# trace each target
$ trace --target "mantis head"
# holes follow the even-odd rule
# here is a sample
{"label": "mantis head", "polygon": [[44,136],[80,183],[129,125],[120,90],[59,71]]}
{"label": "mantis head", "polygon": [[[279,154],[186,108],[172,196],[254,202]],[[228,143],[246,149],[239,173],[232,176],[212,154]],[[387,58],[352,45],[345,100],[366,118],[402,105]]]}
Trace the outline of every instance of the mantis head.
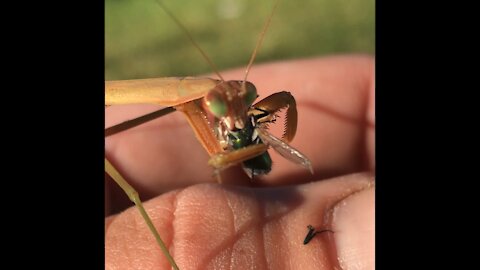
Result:
{"label": "mantis head", "polygon": [[206,110],[214,115],[218,119],[225,123],[226,127],[230,130],[235,130],[244,128],[248,110],[258,96],[256,88],[252,83],[247,81],[243,85],[242,81],[223,81],[213,89],[208,92],[204,99],[204,106]]}

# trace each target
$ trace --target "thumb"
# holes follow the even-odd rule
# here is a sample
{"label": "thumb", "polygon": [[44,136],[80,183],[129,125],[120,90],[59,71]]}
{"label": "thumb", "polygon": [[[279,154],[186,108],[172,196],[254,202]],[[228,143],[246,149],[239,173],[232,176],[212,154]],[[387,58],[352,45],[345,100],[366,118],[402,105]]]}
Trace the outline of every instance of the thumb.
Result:
{"label": "thumb", "polygon": [[375,269],[375,225],[374,202],[374,186],[354,194],[341,201],[334,207],[333,214],[332,226],[335,232],[335,242],[338,261],[342,269],[346,270],[357,269]]}

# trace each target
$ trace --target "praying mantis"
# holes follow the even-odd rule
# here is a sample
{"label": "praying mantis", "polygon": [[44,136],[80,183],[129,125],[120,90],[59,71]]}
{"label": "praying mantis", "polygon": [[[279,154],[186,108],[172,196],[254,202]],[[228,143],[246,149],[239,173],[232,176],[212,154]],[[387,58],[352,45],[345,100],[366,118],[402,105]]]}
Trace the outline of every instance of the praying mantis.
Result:
{"label": "praying mantis", "polygon": [[[275,93],[255,103],[258,96],[256,88],[247,78],[250,70],[279,0],[276,0],[272,12],[264,26],[247,66],[244,78],[240,80],[225,81],[213,63],[191,37],[186,29],[170,12],[161,1],[156,1],[172,19],[186,34],[215,72],[219,79],[191,77],[178,78],[174,77],[117,81],[105,81],[105,106],[128,104],[153,104],[165,106],[165,108],[150,114],[110,127],[105,130],[105,135],[110,136],[124,130],[176,111],[183,113],[194,132],[196,137],[210,157],[208,164],[214,168],[214,178],[221,183],[221,171],[232,166],[241,164],[246,174],[252,179],[270,172],[272,162],[267,150],[271,147],[285,158],[304,167],[313,174],[312,165],[308,158],[299,151],[288,144],[294,138],[297,128],[297,116],[296,103],[292,94],[286,91]],[[144,208],[137,191],[132,187],[107,158],[105,158],[105,170],[122,189],[136,206],[172,267],[178,269],[175,261]],[[282,138],[278,138],[267,132],[268,125],[274,124],[279,110],[286,110],[285,127]]]}

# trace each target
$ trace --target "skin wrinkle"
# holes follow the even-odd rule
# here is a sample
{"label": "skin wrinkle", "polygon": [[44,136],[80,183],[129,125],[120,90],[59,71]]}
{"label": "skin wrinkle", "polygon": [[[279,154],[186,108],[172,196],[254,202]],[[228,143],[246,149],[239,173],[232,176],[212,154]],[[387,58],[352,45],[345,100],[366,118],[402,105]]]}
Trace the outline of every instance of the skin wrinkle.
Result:
{"label": "skin wrinkle", "polygon": [[[215,258],[217,254],[220,254],[222,250],[227,249],[227,245],[228,239],[223,240],[224,244],[220,243],[220,245],[211,249],[210,253],[204,256],[203,257],[201,261],[199,261],[198,265],[198,269],[206,269],[210,262],[214,261],[214,257]],[[189,187],[185,189],[184,189],[182,193],[182,197],[179,196],[180,199],[177,198],[177,201],[182,201],[185,199],[182,199],[188,195],[183,195],[184,193],[189,194],[187,193],[191,191],[189,190],[196,188],[194,187]],[[192,205],[192,202],[187,203],[191,205]],[[198,204],[200,202],[193,202]],[[182,222],[184,221],[179,221]]]}
{"label": "skin wrinkle", "polygon": [[176,216],[177,211],[178,207],[178,199],[182,194],[185,190],[186,189],[182,189],[180,190],[175,192],[173,197],[172,204],[173,209],[172,214],[171,229],[172,227],[172,237],[169,249],[171,256],[175,259],[176,248],[175,243],[176,234],[177,230],[175,225],[177,221]]}
{"label": "skin wrinkle", "polygon": [[[163,213],[165,211],[169,213],[170,218],[168,219],[172,221],[168,225],[171,229],[171,236],[168,242],[165,242],[165,244],[172,257],[174,256],[174,252],[175,250],[174,246],[175,232],[174,224],[175,220],[176,202],[177,194],[182,191],[174,191],[173,194],[172,198],[170,199],[167,198],[167,202],[169,203],[170,208],[168,207],[157,207],[156,212],[158,212],[158,209],[165,210],[161,212]],[[162,238],[163,242],[164,241],[166,239]],[[161,232],[156,228],[159,233]]]}
{"label": "skin wrinkle", "polygon": [[[285,210],[285,213],[281,215],[271,215],[267,212],[269,208],[275,210],[273,205],[268,205],[269,201],[270,204],[275,203],[275,198],[270,199],[262,197],[263,207],[261,207],[267,211],[263,211],[265,219],[262,226],[266,228],[263,232],[263,238],[267,240],[265,245],[265,253],[264,257],[268,267],[274,267],[270,269],[275,269],[275,265],[279,262],[274,258],[288,258],[287,254],[283,254],[289,250],[287,249],[279,249],[275,246],[271,246],[267,247],[267,244],[275,243],[279,246],[284,247],[288,245],[288,238],[287,240],[284,233],[285,231],[282,221],[283,217],[293,212],[297,207],[292,207],[291,209]],[[272,240],[273,236],[274,237],[278,238],[274,241]],[[269,258],[273,258],[274,260],[269,261]]]}
{"label": "skin wrinkle", "polygon": [[[263,248],[260,255],[263,260],[262,259],[263,264],[262,267],[264,268],[268,267],[268,262],[266,256],[267,252],[266,247],[265,234],[265,230],[266,226],[263,226],[261,232],[260,234],[259,232],[260,238],[260,240],[263,244]],[[260,205],[259,206],[259,215],[263,217],[264,215],[265,217],[265,208]]]}
{"label": "skin wrinkle", "polygon": [[[250,220],[238,229],[235,233],[230,239],[225,239],[225,243],[231,242],[235,243],[239,241],[245,234],[246,233],[250,231],[249,228],[254,228],[260,226],[264,226],[265,222],[261,220],[256,221],[253,219]],[[211,257],[215,256],[214,255],[220,253],[216,251],[217,250],[222,250],[222,246],[223,247],[227,246],[224,244],[220,246],[212,253]],[[245,190],[240,190],[241,194],[245,195]],[[256,196],[254,192],[249,196]],[[233,191],[230,189],[228,189],[228,191]]]}
{"label": "skin wrinkle", "polygon": [[[279,222],[286,215],[298,207],[298,202],[294,205],[285,210],[285,207],[278,211],[277,208],[272,209],[279,213],[274,213],[266,218],[257,220],[253,219],[239,227],[238,231],[230,238],[225,239],[222,244],[219,245],[212,250],[209,255],[205,256],[204,262],[207,263],[203,264],[205,267],[201,267],[198,269],[204,269],[208,265],[208,263],[214,260],[213,258],[223,250],[227,248],[229,242],[237,242],[252,228],[264,227],[267,225],[271,225],[271,222]],[[266,208],[267,205],[264,203],[276,198],[267,193],[265,195],[267,196],[262,196],[257,193],[252,193],[247,189],[233,189],[227,188],[228,192],[240,193],[240,195],[253,196],[258,199],[260,198],[260,202],[263,206],[259,209]],[[281,189],[283,190],[282,194],[289,194],[285,192],[293,192],[283,188]],[[287,197],[287,199],[293,197],[288,195],[282,197]],[[283,236],[281,229],[278,233]],[[291,204],[291,201],[287,200],[287,202]],[[215,186],[217,188],[221,187]],[[209,186],[213,184],[209,184]]]}
{"label": "skin wrinkle", "polygon": [[[287,236],[287,234],[283,234],[286,236],[284,237],[283,237],[285,244],[281,246],[287,247],[285,249],[287,254],[291,249],[291,244]],[[292,256],[286,256],[287,258],[287,265],[290,267],[287,269],[294,269],[293,266],[294,265],[292,261],[293,260]],[[280,222],[280,228],[282,232],[284,232],[286,231],[285,226],[283,222]]]}
{"label": "skin wrinkle", "polygon": [[200,263],[198,269],[207,269],[207,266],[213,261],[214,261],[218,254],[221,254],[222,250],[228,250],[231,255],[231,249],[228,239],[225,239],[221,244],[211,250],[211,252],[205,256],[204,255],[204,259]]}
{"label": "skin wrinkle", "polygon": [[[222,190],[222,194],[224,198],[227,203],[228,207],[230,210],[230,214],[233,222],[232,227],[232,232],[235,233],[236,233],[236,225],[235,221],[236,217],[234,213],[234,210],[228,197],[225,190]],[[233,257],[234,250],[235,242],[234,242],[231,249],[229,249],[230,251],[230,263],[228,267],[231,269],[234,262],[234,255]]]}
{"label": "skin wrinkle", "polygon": [[[258,247],[263,244],[262,230],[255,224],[262,224],[255,222],[255,218],[262,217],[262,208],[260,204],[256,201],[249,200],[245,202],[251,205],[253,202],[252,209],[254,209],[247,214],[248,220],[236,219],[243,223],[239,225],[244,225],[243,233],[237,238],[240,239],[236,241],[233,246],[233,250],[232,254],[240,253],[242,255],[245,248],[253,248],[253,250],[256,255],[253,259],[247,253],[246,257],[241,257],[244,259],[239,261],[235,264],[232,264],[232,268],[239,265],[242,261],[247,259],[247,263],[255,263],[250,267],[258,267],[258,264],[263,264],[263,267],[265,267],[265,262],[264,253]],[[256,194],[250,190],[245,189],[244,192],[247,196],[257,198]],[[252,238],[252,237],[256,240],[251,245],[245,245],[245,241],[247,241]],[[244,205],[245,201],[244,197],[240,197],[239,203]],[[256,239],[255,236],[259,236],[260,239]],[[234,210],[239,208],[232,208]],[[260,258],[261,262],[257,260]],[[246,220],[249,223],[245,223]],[[249,227],[248,224],[252,224]],[[229,198],[232,196],[228,196]]]}
{"label": "skin wrinkle", "polygon": [[[337,257],[338,259],[337,252],[337,248],[335,244],[335,235],[327,232],[326,235],[327,239],[326,243],[327,249],[331,252],[327,252],[327,257],[330,264],[334,268],[336,268],[338,265]],[[324,216],[328,211],[329,210],[326,210]],[[331,226],[328,227],[331,228]]]}
{"label": "skin wrinkle", "polygon": [[[171,250],[170,246],[172,242],[171,237],[166,238],[162,231],[168,231],[168,227],[171,227],[171,224],[163,223],[163,225],[167,227],[166,230],[158,228],[157,224],[159,224],[159,217],[163,217],[166,215],[170,216],[166,220],[172,220],[171,213],[168,208],[169,204],[171,207],[170,201],[172,200],[166,195],[165,201],[168,203],[166,207],[160,207],[160,205],[155,205],[152,207],[147,201],[145,206],[149,208],[145,208],[153,223],[155,228],[160,235],[166,246],[169,251]],[[135,223],[144,224],[143,226],[147,226],[142,216],[138,214],[137,216],[136,214],[137,222]],[[144,249],[146,254],[151,249],[145,246]],[[155,249],[161,252],[161,251],[158,245],[155,245]],[[152,266],[154,262],[151,260],[146,261]],[[149,238],[153,238],[153,236],[150,232]],[[142,263],[136,263],[137,265]],[[157,261],[160,259],[158,257]],[[154,239],[151,240],[155,241]]]}
{"label": "skin wrinkle", "polygon": [[[341,269],[340,265],[339,265],[337,249],[335,242],[334,235],[336,232],[334,231],[333,235],[329,235],[327,245],[330,252],[326,253],[331,266],[332,265],[336,270],[337,268]],[[332,228],[332,216],[333,210],[330,206],[335,205],[338,201],[342,200],[343,199],[337,200],[336,199],[336,203],[331,203],[326,209],[326,211],[324,211],[324,215],[323,219],[326,224],[328,224],[328,228]]]}

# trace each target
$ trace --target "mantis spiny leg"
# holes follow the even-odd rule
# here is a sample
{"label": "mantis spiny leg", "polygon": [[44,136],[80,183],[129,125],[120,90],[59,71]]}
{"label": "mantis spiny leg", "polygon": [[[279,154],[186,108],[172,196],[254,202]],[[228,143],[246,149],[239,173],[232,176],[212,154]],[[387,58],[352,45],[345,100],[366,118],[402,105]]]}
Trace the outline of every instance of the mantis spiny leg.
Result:
{"label": "mantis spiny leg", "polygon": [[[297,115],[296,102],[294,98],[290,92],[282,91],[273,94],[265,98],[253,105],[253,108],[257,108],[269,112],[269,118],[275,114],[278,111],[284,108],[287,108],[286,114],[284,135],[283,133],[282,139],[287,142],[291,142],[296,134],[297,124]],[[261,118],[258,122],[262,122]]]}
{"label": "mantis spiny leg", "polygon": [[148,226],[150,230],[153,234],[162,251],[167,258],[171,265],[175,270],[179,269],[175,262],[173,258],[170,254],[165,244],[161,238],[152,221],[149,216],[145,210],[137,192],[121,175],[109,161],[105,157],[105,170],[121,188],[122,188],[129,198],[137,207]]}
{"label": "mantis spiny leg", "polygon": [[212,156],[208,162],[208,164],[212,166],[218,170],[224,169],[255,157],[260,155],[268,150],[268,146],[264,144],[254,144],[249,146],[234,150],[224,153],[220,153]]}

